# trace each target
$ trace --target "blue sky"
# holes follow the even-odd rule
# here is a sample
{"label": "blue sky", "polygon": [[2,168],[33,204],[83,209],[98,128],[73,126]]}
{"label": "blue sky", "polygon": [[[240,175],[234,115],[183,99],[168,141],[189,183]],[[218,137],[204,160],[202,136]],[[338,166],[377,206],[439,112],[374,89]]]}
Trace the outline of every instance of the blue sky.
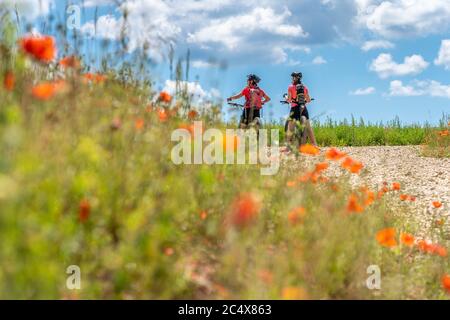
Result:
{"label": "blue sky", "polygon": [[[189,48],[191,55],[190,90],[201,100],[230,96],[243,89],[247,73],[257,73],[262,79],[261,86],[274,101],[265,112],[266,119],[272,113],[275,120],[288,114],[287,108],[277,103],[288,87],[291,71],[303,71],[305,81],[316,101],[310,107],[310,115],[324,120],[328,116],[337,120],[354,116],[371,122],[392,120],[397,114],[403,123],[437,123],[443,113],[450,114],[450,0],[394,0],[390,1],[372,0],[248,0],[244,2],[233,0],[136,0],[120,1],[122,5],[115,5],[113,0],[71,1],[82,6],[80,32],[94,44],[106,38],[114,42],[119,36],[123,23],[121,13],[126,9],[129,15],[127,27],[130,54],[139,50],[145,42],[150,44],[151,71],[158,89],[171,90],[167,57],[168,48],[171,43],[181,59]],[[10,5],[19,5],[22,16],[35,24],[36,32],[42,32],[43,21],[53,12],[62,17],[66,7],[66,1],[40,0],[5,0]],[[98,11],[97,34],[93,33],[95,7]]]}

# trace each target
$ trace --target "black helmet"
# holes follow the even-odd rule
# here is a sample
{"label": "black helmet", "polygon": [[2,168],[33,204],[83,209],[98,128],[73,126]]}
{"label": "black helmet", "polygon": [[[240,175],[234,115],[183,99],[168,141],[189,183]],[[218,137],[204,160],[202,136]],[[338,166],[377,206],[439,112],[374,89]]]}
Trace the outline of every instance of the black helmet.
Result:
{"label": "black helmet", "polygon": [[258,76],[254,74],[251,74],[247,76],[248,81],[252,81],[256,83],[259,83],[261,80]]}
{"label": "black helmet", "polygon": [[297,77],[296,78],[302,79],[303,76],[301,72],[294,72],[290,75],[293,77]]}

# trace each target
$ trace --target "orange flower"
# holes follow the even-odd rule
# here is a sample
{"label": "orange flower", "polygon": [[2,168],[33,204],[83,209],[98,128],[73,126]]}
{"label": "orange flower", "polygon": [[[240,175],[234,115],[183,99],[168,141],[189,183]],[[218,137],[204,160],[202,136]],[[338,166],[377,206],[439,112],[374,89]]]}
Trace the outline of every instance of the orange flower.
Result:
{"label": "orange flower", "polygon": [[167,113],[164,109],[160,109],[159,111],[158,109],[158,117],[160,122],[166,122],[168,118],[168,114]]}
{"label": "orange flower", "polygon": [[232,205],[231,217],[231,221],[233,225],[239,228],[249,226],[257,217],[260,211],[261,207],[260,202],[254,194],[249,193],[245,193],[238,196],[234,201]]}
{"label": "orange flower", "polygon": [[44,82],[32,87],[32,95],[37,99],[44,101],[50,100],[55,94],[60,93],[67,89],[67,85],[65,81],[61,80],[56,80],[58,81],[50,82]]}
{"label": "orange flower", "polygon": [[135,121],[135,126],[136,130],[142,130],[144,127],[145,123],[144,119],[140,118]]}
{"label": "orange flower", "polygon": [[443,288],[450,294],[450,276],[446,274],[442,277],[442,280],[441,280]]}
{"label": "orange flower", "polygon": [[305,208],[301,207],[298,207],[289,212],[288,217],[289,222],[293,225],[296,225],[301,222],[304,217],[306,213],[306,212]]}
{"label": "orange flower", "polygon": [[14,74],[11,71],[7,71],[4,76],[4,88],[8,91],[13,91],[15,87],[15,78]]}
{"label": "orange flower", "polygon": [[394,182],[392,185],[392,190],[395,191],[399,191],[401,188],[401,184],[397,182]]}
{"label": "orange flower", "polygon": [[287,187],[291,188],[296,186],[296,181],[288,181],[286,184]]}
{"label": "orange flower", "polygon": [[33,87],[32,90],[32,95],[36,98],[44,101],[49,100],[54,96],[56,92],[54,84],[49,82],[44,82]]}
{"label": "orange flower", "polygon": [[440,256],[445,258],[446,256],[447,258],[448,253],[446,248],[441,246],[437,246],[435,249],[435,253]]}
{"label": "orange flower", "polygon": [[159,98],[162,102],[169,103],[172,101],[172,96],[168,93],[164,91],[162,91],[159,96]]}
{"label": "orange flower", "polygon": [[91,211],[91,207],[90,202],[86,199],[84,199],[80,202],[79,207],[79,221],[83,223],[87,221],[90,215]]}
{"label": "orange flower", "polygon": [[369,190],[364,193],[366,193],[366,197],[364,201],[364,205],[367,206],[369,206],[374,203],[375,199],[375,193]]}
{"label": "orange flower", "polygon": [[417,244],[419,250],[422,250],[420,251],[430,253],[432,251],[433,245],[430,241],[424,240],[419,240]]}
{"label": "orange flower", "polygon": [[306,145],[302,145],[299,150],[300,150],[301,153],[309,155],[314,156],[318,155],[320,152],[320,150],[316,147],[312,145],[308,144],[304,144]]}
{"label": "orange flower", "polygon": [[97,84],[101,84],[102,83],[106,80],[106,76],[102,75],[98,73],[92,74],[94,73],[87,73],[83,75],[84,83],[89,83],[89,82]]}
{"label": "orange flower", "polygon": [[57,49],[56,48],[55,39],[50,36],[28,36],[30,37],[25,37],[20,40],[21,44],[22,50],[26,53],[30,55],[35,59],[45,63],[51,62],[55,58]]}
{"label": "orange flower", "polygon": [[434,208],[438,208],[442,207],[442,203],[438,201],[436,201],[432,202],[432,203],[434,207]]}
{"label": "orange flower", "polygon": [[449,136],[449,130],[442,130],[444,131],[440,131],[439,134],[442,138],[443,137]]}
{"label": "orange flower", "polygon": [[169,247],[168,247],[164,249],[164,254],[167,256],[172,256],[175,252],[173,248]]}
{"label": "orange flower", "polygon": [[303,300],[307,299],[307,295],[304,289],[300,287],[284,287],[282,291],[282,298],[285,300]]}
{"label": "orange flower", "polygon": [[354,162],[352,158],[348,157],[346,157],[342,163],[341,166],[346,169],[350,169],[353,164],[353,162]]}
{"label": "orange flower", "polygon": [[337,150],[338,149],[332,148],[326,152],[326,158],[333,161],[337,161],[341,159],[346,156],[346,154]]}
{"label": "orange flower", "polygon": [[356,213],[360,213],[364,211],[364,209],[359,203],[358,197],[354,194],[351,194],[348,200],[347,207],[347,211],[351,213],[355,212]]}
{"label": "orange flower", "polygon": [[411,202],[415,202],[417,198],[414,196],[410,196],[409,199]]}
{"label": "orange flower", "polygon": [[190,110],[188,114],[188,118],[191,120],[193,120],[199,116],[197,115],[199,115],[197,111],[193,110]]}
{"label": "orange flower", "polygon": [[396,232],[394,228],[385,228],[387,229],[380,230],[376,235],[376,239],[379,243],[381,245],[389,248],[393,247],[397,245],[397,242],[395,238]]}
{"label": "orange flower", "polygon": [[315,166],[315,172],[320,173],[320,172],[325,170],[328,169],[329,165],[327,162],[323,162],[321,163],[317,163]]}
{"label": "orange flower", "polygon": [[201,211],[200,214],[200,219],[203,220],[207,220],[205,219],[209,216],[208,215],[207,211]]}
{"label": "orange flower", "polygon": [[349,169],[350,172],[355,174],[359,174],[361,170],[364,166],[361,162],[353,162],[353,163]]}
{"label": "orange flower", "polygon": [[413,235],[406,233],[401,233],[400,239],[403,244],[407,246],[411,246],[415,244],[414,243],[415,239]]}
{"label": "orange flower", "polygon": [[399,196],[401,201],[406,201],[408,199],[408,195],[404,194],[402,194]]}
{"label": "orange flower", "polygon": [[59,61],[59,65],[64,68],[80,69],[81,64],[77,57],[73,56],[68,56],[66,57],[65,57]]}

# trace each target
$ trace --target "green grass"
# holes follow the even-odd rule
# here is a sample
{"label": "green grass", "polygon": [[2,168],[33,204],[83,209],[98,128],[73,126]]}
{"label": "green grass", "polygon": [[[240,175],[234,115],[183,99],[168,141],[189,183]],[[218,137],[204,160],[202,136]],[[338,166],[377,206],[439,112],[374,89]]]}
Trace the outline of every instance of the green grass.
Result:
{"label": "green grass", "polygon": [[[366,123],[362,120],[356,122],[353,118],[352,120],[334,121],[330,118],[324,122],[317,121],[313,121],[313,127],[318,144],[325,147],[332,146],[390,146],[421,145],[434,143],[437,141],[436,137],[436,133],[440,128],[444,128],[442,124],[446,123],[447,115],[443,115],[441,122],[441,126],[432,126],[428,124],[422,125],[402,125],[398,119],[384,123],[375,124],[371,123]],[[268,124],[267,127],[280,129],[284,138],[284,127],[274,124]]]}

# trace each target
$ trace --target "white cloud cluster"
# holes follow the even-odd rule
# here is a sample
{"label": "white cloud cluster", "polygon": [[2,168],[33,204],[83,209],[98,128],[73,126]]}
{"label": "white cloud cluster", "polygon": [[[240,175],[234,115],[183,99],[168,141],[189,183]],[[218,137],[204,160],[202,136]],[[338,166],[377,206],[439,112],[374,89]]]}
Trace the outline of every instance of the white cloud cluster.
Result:
{"label": "white cloud cluster", "polygon": [[424,71],[430,64],[424,60],[422,56],[418,55],[406,56],[403,63],[398,63],[394,61],[392,55],[384,53],[378,56],[375,60],[373,60],[370,66],[370,70],[375,72],[383,79],[388,78],[394,76],[399,76],[416,75]]}
{"label": "white cloud cluster", "polygon": [[306,37],[307,35],[299,24],[289,24],[285,22],[286,18],[291,16],[291,12],[286,9],[283,13],[276,12],[271,8],[255,8],[250,12],[235,16],[212,20],[208,25],[201,28],[193,33],[189,33],[187,41],[190,43],[203,44],[214,43],[219,43],[223,45],[228,49],[232,50],[244,45],[257,32],[262,32],[278,36],[295,38],[298,37]]}
{"label": "white cloud cluster", "polygon": [[389,96],[402,96],[406,97],[417,96],[426,96],[448,98],[450,99],[450,85],[444,85],[437,81],[432,80],[420,81],[417,80],[413,81],[408,85],[404,85],[402,81],[398,80],[395,80],[390,82],[390,89]]}
{"label": "white cloud cluster", "polygon": [[313,64],[318,65],[327,64],[327,60],[325,60],[322,56],[318,56],[314,58],[312,62]]}
{"label": "white cloud cluster", "polygon": [[376,91],[377,90],[373,87],[369,87],[365,88],[360,88],[354,91],[352,91],[351,90],[350,95],[361,96],[370,95],[375,93]]}
{"label": "white cloud cluster", "polygon": [[446,68],[444,69],[450,70],[450,40],[442,40],[441,46],[438,55],[437,59],[434,61],[436,65],[443,66]]}
{"label": "white cloud cluster", "polygon": [[395,47],[395,46],[392,42],[385,40],[369,40],[371,41],[366,41],[360,49],[366,52],[371,50],[380,49],[391,49]]}
{"label": "white cloud cluster", "polygon": [[396,38],[408,36],[422,36],[430,34],[444,33],[450,29],[450,1],[446,0],[393,0],[389,1],[381,0],[355,0],[358,10],[357,21],[368,29],[374,33],[387,38]]}
{"label": "white cloud cluster", "polygon": [[19,14],[22,18],[33,19],[37,17],[42,15],[46,15],[49,13],[50,9],[54,4],[54,0],[39,0],[41,1],[33,0],[1,0],[0,4],[0,8],[15,9],[19,12]]}
{"label": "white cloud cluster", "polygon": [[[191,98],[193,103],[198,104],[202,104],[208,102],[212,100],[216,100],[220,98],[220,91],[214,88],[208,91],[202,88],[202,86],[197,82],[190,82],[180,81],[178,84],[181,89],[186,89]],[[163,90],[173,95],[177,92],[177,82],[172,80],[166,80]]]}

